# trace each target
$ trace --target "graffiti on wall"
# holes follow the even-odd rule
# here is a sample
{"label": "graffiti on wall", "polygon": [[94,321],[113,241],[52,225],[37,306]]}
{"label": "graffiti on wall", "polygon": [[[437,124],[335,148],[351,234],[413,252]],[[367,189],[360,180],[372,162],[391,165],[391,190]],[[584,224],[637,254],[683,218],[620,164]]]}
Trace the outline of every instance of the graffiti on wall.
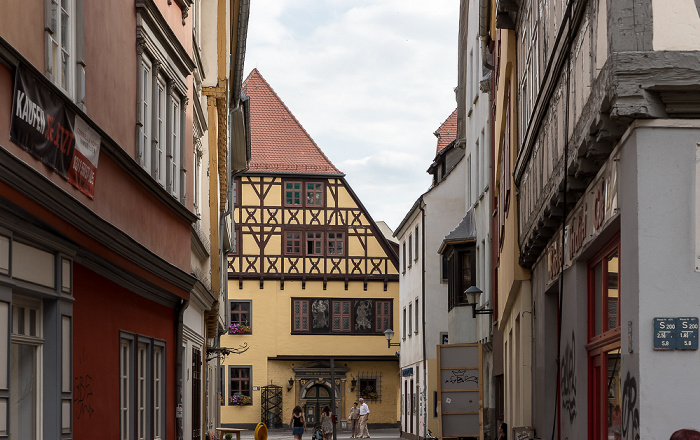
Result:
{"label": "graffiti on wall", "polygon": [[445,383],[464,383],[471,382],[478,385],[478,375],[468,375],[467,373],[468,371],[464,369],[459,369],[457,370],[451,370],[452,375],[445,380]]}
{"label": "graffiti on wall", "polygon": [[80,376],[74,378],[74,410],[79,421],[83,417],[90,419],[94,411],[92,404],[93,397],[92,384],[93,379],[90,375]]}
{"label": "graffiti on wall", "polygon": [[567,341],[561,365],[561,378],[562,406],[568,415],[570,423],[573,423],[577,415],[576,404],[576,387],[577,383],[576,372],[575,353],[574,349],[575,345],[575,335],[572,330],[571,342]]}
{"label": "graffiti on wall", "polygon": [[623,386],[622,403],[622,434],[623,438],[627,439],[640,440],[640,424],[639,411],[637,404],[638,391],[635,377],[632,376],[628,370]]}

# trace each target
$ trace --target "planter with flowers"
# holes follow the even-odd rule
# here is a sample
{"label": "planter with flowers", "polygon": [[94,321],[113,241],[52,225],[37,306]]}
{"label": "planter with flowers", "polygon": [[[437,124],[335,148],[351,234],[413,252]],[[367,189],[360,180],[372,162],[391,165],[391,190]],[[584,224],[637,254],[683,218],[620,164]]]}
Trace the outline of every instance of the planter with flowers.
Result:
{"label": "planter with flowers", "polygon": [[250,396],[246,396],[241,394],[233,394],[233,395],[229,397],[229,405],[240,406],[245,405],[249,405],[253,402]]}
{"label": "planter with flowers", "polygon": [[233,323],[229,326],[228,333],[231,334],[247,334],[251,333],[252,330],[250,326],[248,325],[237,323]]}
{"label": "planter with flowers", "polygon": [[376,391],[374,391],[373,387],[368,387],[360,391],[360,395],[363,399],[374,400],[378,399],[379,395]]}

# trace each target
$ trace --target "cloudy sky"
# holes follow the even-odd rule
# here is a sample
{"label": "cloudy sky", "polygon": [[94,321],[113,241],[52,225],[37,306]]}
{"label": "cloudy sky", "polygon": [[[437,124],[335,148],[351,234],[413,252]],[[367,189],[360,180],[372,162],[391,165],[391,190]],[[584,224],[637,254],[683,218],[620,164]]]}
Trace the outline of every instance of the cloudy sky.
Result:
{"label": "cloudy sky", "polygon": [[433,0],[429,2],[414,0],[252,0],[244,75],[256,67],[327,156],[346,176],[347,180],[375,221],[383,220],[394,230],[419,196],[429,188],[430,178],[426,171],[434,157],[437,139],[432,134],[457,106],[453,90],[457,83],[457,40],[459,0]]}

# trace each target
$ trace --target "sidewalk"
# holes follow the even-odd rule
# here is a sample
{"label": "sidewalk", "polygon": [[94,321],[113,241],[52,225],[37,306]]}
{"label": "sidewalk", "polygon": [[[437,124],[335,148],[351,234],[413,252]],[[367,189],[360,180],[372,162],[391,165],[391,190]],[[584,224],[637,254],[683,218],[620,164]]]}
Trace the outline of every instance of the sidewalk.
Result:
{"label": "sidewalk", "polygon": [[[370,435],[372,439],[391,440],[400,440],[399,429],[397,428],[393,428],[391,429],[378,429],[370,430]],[[291,429],[279,429],[275,428],[268,431],[268,440],[293,440]],[[350,432],[346,430],[347,431],[338,431],[336,435],[337,440],[345,440],[350,439]],[[241,433],[241,440],[254,440],[254,432],[250,430]],[[307,430],[302,437],[302,440],[311,440],[311,430]]]}

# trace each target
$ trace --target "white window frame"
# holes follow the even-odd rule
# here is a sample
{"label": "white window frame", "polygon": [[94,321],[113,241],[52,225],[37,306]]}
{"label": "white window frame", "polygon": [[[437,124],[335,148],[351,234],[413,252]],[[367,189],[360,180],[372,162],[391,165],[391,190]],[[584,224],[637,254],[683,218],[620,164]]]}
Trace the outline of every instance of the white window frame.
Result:
{"label": "white window frame", "polygon": [[[40,429],[36,428],[43,426],[43,346],[44,342],[43,335],[43,305],[40,301],[22,297],[13,296],[11,311],[12,320],[11,333],[11,345],[21,345],[34,347],[34,362],[33,369],[35,380],[34,410],[34,438],[40,438]],[[18,424],[17,406],[13,400],[13,392],[17,386],[14,382],[12,371],[14,363],[10,362],[10,400],[8,405],[10,409],[9,430],[10,438],[18,438],[18,433],[13,431]],[[31,311],[35,311],[34,320],[34,335],[26,330],[31,330]],[[22,329],[18,328],[20,324],[24,324]],[[22,314],[21,320],[19,314]]]}
{"label": "white window frame", "polygon": [[181,115],[182,103],[181,99],[175,92],[170,95],[169,117],[170,125],[170,137],[168,157],[167,159],[168,165],[168,185],[170,193],[178,200],[180,197],[180,181],[181,159],[184,147],[182,142],[181,123]]}
{"label": "white window frame", "polygon": [[154,132],[153,147],[153,168],[152,172],[159,184],[164,187],[166,186],[166,166],[167,144],[167,133],[168,115],[167,100],[168,92],[166,78],[159,72],[154,83],[154,93],[155,95],[153,109]]}
{"label": "white window frame", "polygon": [[73,101],[75,95],[76,49],[76,0],[50,0],[48,7],[51,24],[47,29],[47,53],[48,69],[55,85]]}
{"label": "white window frame", "polygon": [[139,70],[140,104],[139,111],[140,109],[139,134],[139,147],[140,163],[143,168],[147,170],[151,170],[151,155],[152,123],[152,85],[153,67],[151,59],[147,56],[143,55],[140,61]]}

